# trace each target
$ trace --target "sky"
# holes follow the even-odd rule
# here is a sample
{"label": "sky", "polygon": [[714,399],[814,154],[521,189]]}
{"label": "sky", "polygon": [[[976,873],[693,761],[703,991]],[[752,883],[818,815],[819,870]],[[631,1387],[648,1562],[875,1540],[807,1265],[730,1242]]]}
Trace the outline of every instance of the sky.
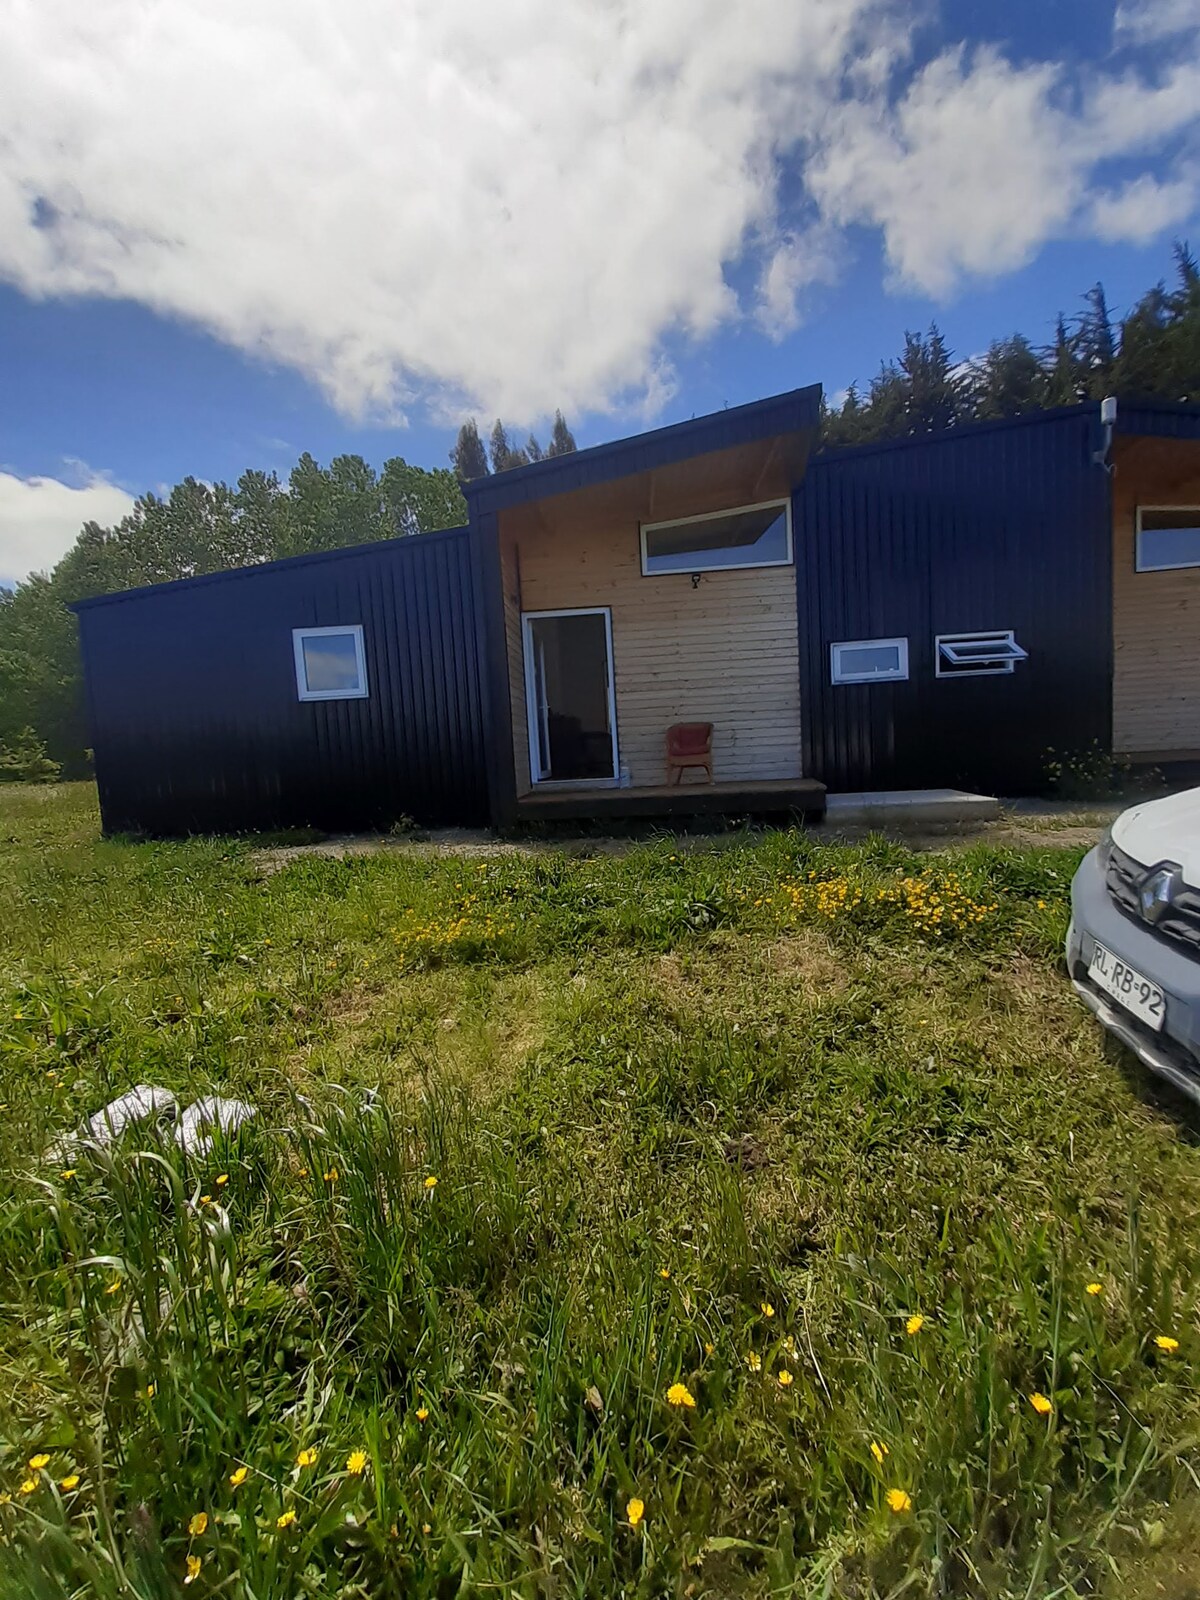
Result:
{"label": "sky", "polygon": [[143,493],[192,477],[233,481],[249,466],[286,473],[301,451],[442,465],[463,417],[540,431],[561,406],[582,446],[818,381],[833,398],[899,350],[905,330],[937,321],[960,360],[1018,328],[1038,342],[1098,279],[1118,312],[1169,270],[1171,241],[1200,233],[1200,0],[640,0],[49,0],[0,0],[0,581],[52,567],[88,517],[110,525]]}

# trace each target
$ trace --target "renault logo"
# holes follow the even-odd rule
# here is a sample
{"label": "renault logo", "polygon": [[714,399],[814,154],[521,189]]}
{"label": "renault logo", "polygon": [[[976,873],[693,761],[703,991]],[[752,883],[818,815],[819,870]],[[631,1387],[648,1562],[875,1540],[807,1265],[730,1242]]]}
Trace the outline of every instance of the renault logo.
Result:
{"label": "renault logo", "polygon": [[1167,864],[1155,869],[1144,878],[1139,889],[1139,906],[1143,919],[1152,925],[1157,923],[1169,910],[1176,894],[1182,883],[1182,872],[1178,866]]}

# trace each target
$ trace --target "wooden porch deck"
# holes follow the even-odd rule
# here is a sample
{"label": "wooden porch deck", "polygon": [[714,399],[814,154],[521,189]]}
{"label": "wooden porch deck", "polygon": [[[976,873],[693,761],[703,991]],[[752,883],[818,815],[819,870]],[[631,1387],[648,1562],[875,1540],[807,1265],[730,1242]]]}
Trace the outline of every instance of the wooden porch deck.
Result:
{"label": "wooden porch deck", "polygon": [[677,786],[570,788],[537,791],[518,798],[518,819],[546,821],[631,817],[727,815],[777,815],[796,814],[809,821],[819,820],[825,811],[826,786],[814,780],[799,778],[750,782],[683,783]]}

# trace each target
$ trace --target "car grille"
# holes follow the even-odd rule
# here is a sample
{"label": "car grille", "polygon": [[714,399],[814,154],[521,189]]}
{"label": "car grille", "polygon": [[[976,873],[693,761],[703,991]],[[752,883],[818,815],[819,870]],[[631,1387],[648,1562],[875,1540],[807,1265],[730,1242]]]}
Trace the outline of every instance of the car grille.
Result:
{"label": "car grille", "polygon": [[1108,893],[1123,911],[1152,931],[1196,949],[1200,949],[1200,891],[1185,885],[1176,893],[1170,905],[1154,924],[1147,923],[1141,914],[1139,896],[1141,886],[1148,873],[1154,869],[1137,862],[1114,845],[1110,849],[1106,878]]}

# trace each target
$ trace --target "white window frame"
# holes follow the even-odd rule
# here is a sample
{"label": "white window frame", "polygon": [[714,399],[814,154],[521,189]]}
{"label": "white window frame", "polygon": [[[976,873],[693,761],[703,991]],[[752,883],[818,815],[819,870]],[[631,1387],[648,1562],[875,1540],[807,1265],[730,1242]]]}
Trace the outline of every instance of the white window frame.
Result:
{"label": "white window frame", "polygon": [[[834,642],[830,644],[830,660],[831,682],[835,684],[847,684],[903,681],[909,679],[908,637],[896,637]],[[896,669],[883,672],[842,672],[839,663],[839,652],[867,648],[885,648],[896,647],[898,651],[898,665]]]}
{"label": "white window frame", "polygon": [[[1011,675],[1017,662],[1028,658],[1028,653],[1017,643],[1013,629],[996,629],[977,632],[956,632],[936,635],[934,640],[935,676],[944,679],[955,679],[996,675]],[[986,657],[959,663],[943,658],[943,646],[952,647],[957,644],[985,640],[994,641],[1011,652],[1002,659],[989,663]]]}
{"label": "white window frame", "polygon": [[[521,616],[530,776],[531,784],[539,789],[613,788],[621,783],[615,687],[615,661],[613,643],[612,612],[610,607],[581,607],[530,611],[522,611]],[[602,615],[605,622],[607,657],[607,692],[612,752],[612,773],[610,777],[552,780],[542,774],[538,755],[540,712],[537,694],[532,624],[535,620],[578,615]]]}
{"label": "white window frame", "polygon": [[[714,572],[742,570],[771,567],[791,566],[794,561],[794,550],[791,499],[786,498],[724,508],[703,514],[657,522],[640,524],[640,548],[642,576],[651,578],[685,576],[697,572],[703,575]],[[761,560],[729,563],[719,566],[681,567],[667,571],[648,571],[647,535],[654,532],[707,522],[752,511],[769,509],[785,511],[787,552],[783,560]]]}
{"label": "white window frame", "polygon": [[[1193,513],[1196,518],[1196,525],[1200,528],[1200,507],[1189,505],[1137,505],[1136,510],[1135,553],[1135,571],[1139,573],[1152,573],[1200,568],[1200,560],[1177,562],[1148,566],[1142,565],[1142,538],[1143,534],[1142,517],[1144,511],[1152,512]],[[1151,532],[1166,530],[1144,530]]]}
{"label": "white window frame", "polygon": [[[294,628],[292,632],[297,692],[299,701],[322,701],[369,698],[369,686],[362,624],[343,624],[339,625]],[[356,662],[360,687],[355,689],[315,690],[308,689],[306,665],[303,647],[305,640],[333,635],[354,637]]]}

